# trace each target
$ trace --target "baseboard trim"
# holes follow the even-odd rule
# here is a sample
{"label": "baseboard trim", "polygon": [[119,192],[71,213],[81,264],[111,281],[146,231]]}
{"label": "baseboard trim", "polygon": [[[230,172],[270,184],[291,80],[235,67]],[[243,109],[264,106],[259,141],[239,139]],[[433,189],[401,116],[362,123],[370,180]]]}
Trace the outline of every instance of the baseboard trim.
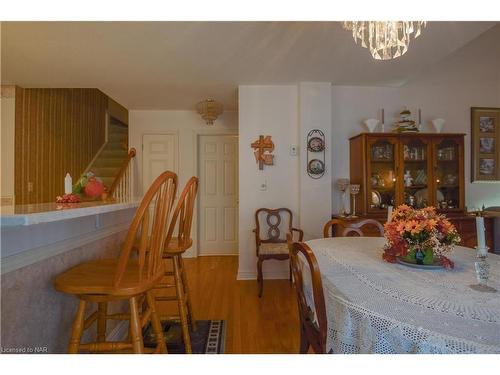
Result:
{"label": "baseboard trim", "polygon": [[111,331],[107,336],[106,339],[108,341],[124,341],[126,338],[128,330],[128,325],[129,327],[128,321],[119,321],[117,325]]}
{"label": "baseboard trim", "polygon": [[[263,276],[264,280],[281,279],[289,279],[289,272],[287,271],[279,271],[275,272],[264,272]],[[238,271],[237,278],[237,280],[256,280],[257,278],[257,272],[255,271]]]}

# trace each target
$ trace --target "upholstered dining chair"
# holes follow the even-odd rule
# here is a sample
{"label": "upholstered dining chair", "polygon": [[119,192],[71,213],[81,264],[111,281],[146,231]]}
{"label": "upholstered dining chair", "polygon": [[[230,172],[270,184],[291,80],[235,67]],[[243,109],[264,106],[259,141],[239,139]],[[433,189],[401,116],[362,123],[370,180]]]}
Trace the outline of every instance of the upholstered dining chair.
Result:
{"label": "upholstered dining chair", "polygon": [[[324,296],[320,271],[317,261],[311,249],[305,243],[297,242],[293,243],[290,235],[287,235],[288,239],[290,254],[290,261],[297,298],[300,323],[300,354],[307,353],[310,346],[316,354],[324,354],[326,350],[327,320]],[[312,298],[307,299],[304,284],[306,279],[310,281],[312,290]]]}
{"label": "upholstered dining chair", "polygon": [[[76,296],[80,300],[76,316],[73,324],[69,346],[69,353],[76,353],[80,350],[91,352],[99,352],[120,351],[132,349],[134,353],[143,353],[145,349],[143,344],[142,329],[151,321],[157,344],[155,352],[164,354],[167,350],[163,337],[163,333],[152,290],[161,280],[165,272],[162,257],[169,219],[177,187],[177,174],[167,171],[156,178],[144,196],[131,223],[118,259],[99,259],[80,264],[58,275],[55,280],[55,287],[58,291]],[[130,324],[130,340],[119,342],[106,342],[106,323],[108,319],[128,320]],[[130,313],[107,314],[108,301],[129,300]],[[97,321],[97,342],[81,343],[82,332]],[[88,302],[98,303],[98,309],[85,320],[86,307]],[[144,295],[147,306],[141,314],[139,301]],[[138,238],[137,253],[132,251]]]}
{"label": "upholstered dining chair", "polygon": [[[289,253],[286,235],[291,234],[293,238],[293,232],[297,232],[301,242],[303,238],[303,231],[293,227],[293,215],[290,209],[286,208],[279,208],[275,209],[265,208],[260,208],[255,213],[256,228],[252,231],[255,233],[257,262],[258,278],[257,278],[259,289],[258,295],[261,297],[263,292],[263,280],[262,265],[263,261],[270,259],[281,260],[285,260],[289,259]],[[292,274],[290,268],[290,281]]]}
{"label": "upholstered dining chair", "polygon": [[349,222],[337,219],[332,219],[325,224],[323,230],[323,234],[324,238],[331,237],[332,230],[335,225],[341,226],[340,236],[344,237],[353,234],[356,236],[365,236],[367,232],[363,232],[363,228],[373,228],[378,236],[383,237],[384,235],[384,229],[382,225],[379,221],[372,219],[364,219],[360,221],[356,222]]}

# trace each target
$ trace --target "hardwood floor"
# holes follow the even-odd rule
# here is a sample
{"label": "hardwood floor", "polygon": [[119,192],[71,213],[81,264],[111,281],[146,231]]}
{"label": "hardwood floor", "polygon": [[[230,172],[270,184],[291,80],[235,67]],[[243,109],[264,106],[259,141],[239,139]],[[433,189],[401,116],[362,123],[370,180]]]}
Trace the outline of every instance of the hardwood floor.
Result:
{"label": "hardwood floor", "polygon": [[[227,322],[225,353],[245,354],[250,353],[258,354],[265,353],[298,353],[299,341],[298,313],[294,290],[288,280],[265,280],[263,297],[259,298],[256,280],[246,281],[237,281],[238,258],[231,256],[220,257],[216,256],[185,259],[189,285],[192,295],[193,310],[197,320],[222,319]],[[171,313],[174,306],[171,302],[159,302],[159,312]]]}

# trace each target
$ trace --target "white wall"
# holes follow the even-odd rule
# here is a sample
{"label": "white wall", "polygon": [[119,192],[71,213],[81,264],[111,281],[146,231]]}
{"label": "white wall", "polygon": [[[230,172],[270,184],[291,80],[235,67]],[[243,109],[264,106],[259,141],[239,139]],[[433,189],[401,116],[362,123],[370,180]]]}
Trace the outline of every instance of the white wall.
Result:
{"label": "white wall", "polygon": [[2,96],[0,100],[1,122],[1,165],[0,174],[1,176],[0,191],[1,198],[14,199],[14,155],[15,133],[15,88],[13,87],[2,87]]}
{"label": "white wall", "polygon": [[[255,238],[252,231],[255,227],[254,214],[257,209],[263,207],[273,208],[284,207],[291,209],[294,216],[294,225],[298,222],[299,200],[299,157],[289,156],[289,146],[293,144],[298,145],[298,121],[297,117],[298,89],[296,85],[286,86],[239,86],[239,126],[240,130],[239,147],[240,152],[239,161],[239,195],[240,199],[239,210],[239,279],[255,279],[256,273]],[[271,135],[275,146],[274,155],[274,166],[264,166],[264,170],[259,170],[250,144],[258,139],[259,135]],[[263,263],[263,271],[266,278],[280,278],[287,277],[288,262],[270,260]],[[267,185],[267,191],[260,191],[259,187],[265,181]]]}
{"label": "white wall", "polygon": [[[237,114],[233,112],[225,112],[215,121],[214,126],[208,126],[196,111],[142,111],[134,110],[129,112],[129,145],[136,148],[137,152],[135,160],[136,167],[135,196],[142,196],[142,137],[146,134],[175,134],[178,139],[178,164],[179,190],[182,190],[183,186],[191,176],[198,175],[196,163],[197,141],[197,134],[235,134],[238,130]],[[192,232],[194,244],[185,256],[193,256],[197,254],[197,218],[195,214]]]}
{"label": "white wall", "polygon": [[[254,279],[256,275],[255,237],[252,231],[255,226],[254,214],[257,209],[263,207],[271,208],[286,207],[292,210],[294,217],[294,226],[304,230],[306,239],[321,237],[323,223],[329,219],[331,212],[331,189],[329,144],[331,121],[331,83],[302,83],[298,85],[266,86],[239,86],[240,164],[239,249],[239,279]],[[305,169],[307,157],[306,148],[307,133],[313,128],[319,128],[325,132],[328,151],[326,155],[326,174],[321,179],[313,180],[307,174]],[[250,145],[260,135],[270,135],[275,145],[275,164],[259,170]],[[264,278],[288,278],[288,262],[270,260],[263,263]],[[295,156],[290,155],[290,145],[299,145],[299,154]],[[268,188],[262,192],[259,188],[263,182]]]}
{"label": "white wall", "polygon": [[[331,101],[332,88],[330,83],[316,83],[307,82],[299,84],[299,123],[300,145],[300,223],[300,227],[304,232],[304,240],[321,238],[323,226],[331,217],[331,210],[324,207],[331,208],[331,182],[332,170],[330,161],[332,146],[330,141],[331,133],[332,99]],[[320,129],[325,135],[325,173],[320,179],[313,179],[307,173],[307,134],[314,129]],[[323,155],[319,153],[309,153],[310,159],[317,158],[321,159]]]}
{"label": "white wall", "polygon": [[[332,86],[332,143],[333,183],[339,178],[349,176],[349,145],[347,141],[349,137],[366,130],[361,122],[367,118],[380,118],[380,108],[385,108],[386,117],[386,131],[390,131],[391,127],[387,125],[395,121],[401,109],[406,105],[416,116],[418,108],[422,108],[423,131],[433,131],[428,121],[440,117],[447,120],[443,132],[466,133],[465,142],[465,155],[466,205],[471,207],[492,206],[500,206],[500,183],[470,183],[470,106],[500,107],[500,94],[499,90],[500,80],[500,27],[496,27],[458,51],[429,71],[421,72],[404,86],[396,88]],[[333,194],[333,210],[338,213],[340,194],[335,188]]]}

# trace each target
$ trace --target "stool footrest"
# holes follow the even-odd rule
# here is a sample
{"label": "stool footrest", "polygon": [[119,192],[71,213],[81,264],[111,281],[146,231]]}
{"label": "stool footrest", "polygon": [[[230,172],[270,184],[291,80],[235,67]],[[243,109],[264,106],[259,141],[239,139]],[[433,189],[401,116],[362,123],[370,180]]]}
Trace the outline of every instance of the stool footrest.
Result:
{"label": "stool footrest", "polygon": [[166,316],[164,315],[159,317],[161,321],[167,321],[165,320],[171,321],[180,322],[180,316],[176,315],[178,316]]}
{"label": "stool footrest", "polygon": [[92,352],[105,351],[112,351],[126,349],[130,349],[133,347],[131,342],[94,342],[92,343],[80,344],[79,349],[87,350]]}
{"label": "stool footrest", "polygon": [[141,325],[143,329],[151,319],[152,311],[149,307],[143,314],[141,318]]}
{"label": "stool footrest", "polygon": [[121,320],[130,320],[130,314],[124,313],[115,313],[117,314],[106,315],[106,319]]}
{"label": "stool footrest", "polygon": [[158,284],[153,287],[153,289],[160,289],[171,288],[175,287],[175,284],[161,283]]}
{"label": "stool footrest", "polygon": [[165,302],[166,301],[177,301],[178,299],[178,297],[176,296],[161,296],[159,297],[155,297],[155,301]]}
{"label": "stool footrest", "polygon": [[84,324],[84,330],[88,329],[97,319],[98,315],[98,311],[94,311],[89,317],[85,319]]}

